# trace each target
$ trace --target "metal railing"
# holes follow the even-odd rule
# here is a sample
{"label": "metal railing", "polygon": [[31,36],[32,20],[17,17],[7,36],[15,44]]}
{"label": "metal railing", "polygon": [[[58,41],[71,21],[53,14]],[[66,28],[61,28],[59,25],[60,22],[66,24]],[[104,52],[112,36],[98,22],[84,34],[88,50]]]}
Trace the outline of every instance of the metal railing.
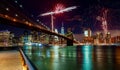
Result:
{"label": "metal railing", "polygon": [[35,68],[33,66],[27,58],[21,48],[18,50],[20,50],[21,58],[23,69],[24,70],[35,70]]}

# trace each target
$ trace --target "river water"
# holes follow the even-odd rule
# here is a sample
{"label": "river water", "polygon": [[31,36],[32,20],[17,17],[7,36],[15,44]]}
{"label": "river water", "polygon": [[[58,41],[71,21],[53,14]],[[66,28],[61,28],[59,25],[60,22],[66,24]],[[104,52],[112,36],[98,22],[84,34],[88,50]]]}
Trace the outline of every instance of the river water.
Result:
{"label": "river water", "polygon": [[45,46],[24,46],[24,49],[23,49],[25,53],[28,57],[38,70],[120,70],[120,46],[93,46],[86,45],[82,46],[67,46],[63,48],[64,47],[56,46],[47,47]]}

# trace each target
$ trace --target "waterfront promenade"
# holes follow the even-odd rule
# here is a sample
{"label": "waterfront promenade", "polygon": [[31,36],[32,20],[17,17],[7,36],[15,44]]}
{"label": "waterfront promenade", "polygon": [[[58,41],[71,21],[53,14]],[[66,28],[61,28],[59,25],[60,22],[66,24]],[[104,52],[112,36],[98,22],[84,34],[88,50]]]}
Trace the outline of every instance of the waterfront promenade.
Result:
{"label": "waterfront promenade", "polygon": [[0,51],[0,70],[23,70],[22,67],[22,65],[20,59],[20,55],[19,51],[15,50],[7,50],[3,51]]}

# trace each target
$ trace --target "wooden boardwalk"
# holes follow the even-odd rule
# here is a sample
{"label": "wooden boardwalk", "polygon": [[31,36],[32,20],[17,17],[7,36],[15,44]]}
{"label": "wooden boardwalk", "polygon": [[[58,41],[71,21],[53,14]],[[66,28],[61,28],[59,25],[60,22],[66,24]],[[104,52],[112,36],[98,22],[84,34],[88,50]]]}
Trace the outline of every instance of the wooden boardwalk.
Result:
{"label": "wooden boardwalk", "polygon": [[20,59],[20,55],[19,51],[15,50],[9,50],[5,51],[0,51],[0,70],[23,70],[22,67],[21,60]]}

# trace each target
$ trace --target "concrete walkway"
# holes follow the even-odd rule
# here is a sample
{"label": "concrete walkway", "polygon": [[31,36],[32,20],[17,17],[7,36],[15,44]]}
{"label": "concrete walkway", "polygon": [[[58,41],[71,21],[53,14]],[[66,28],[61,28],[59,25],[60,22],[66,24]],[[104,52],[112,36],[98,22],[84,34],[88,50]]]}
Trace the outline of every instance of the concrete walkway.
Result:
{"label": "concrete walkway", "polygon": [[0,70],[23,70],[22,67],[22,65],[20,59],[20,55],[19,51],[13,50],[10,50],[6,51],[0,51]]}

